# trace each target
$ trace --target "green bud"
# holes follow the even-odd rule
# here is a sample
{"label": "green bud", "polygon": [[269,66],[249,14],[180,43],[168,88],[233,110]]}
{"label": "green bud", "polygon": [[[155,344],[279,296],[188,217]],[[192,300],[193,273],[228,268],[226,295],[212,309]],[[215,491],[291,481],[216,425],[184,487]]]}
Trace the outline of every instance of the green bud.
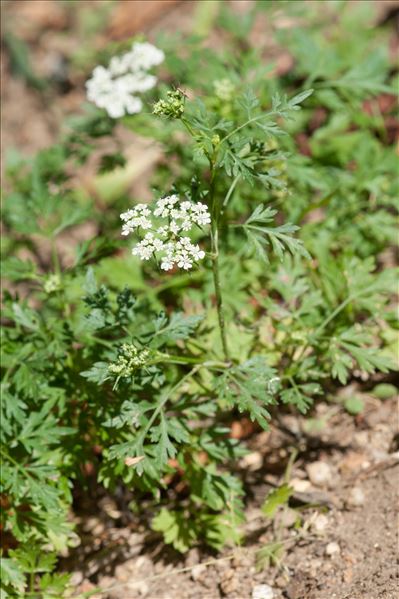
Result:
{"label": "green bud", "polygon": [[119,348],[117,360],[113,363],[109,364],[108,368],[109,372],[120,377],[129,377],[137,370],[148,364],[151,358],[151,351],[147,349],[140,350],[132,344],[124,344]]}
{"label": "green bud", "polygon": [[44,289],[47,294],[50,294],[60,289],[61,283],[61,281],[59,275],[55,274],[51,274],[47,279],[44,284]]}
{"label": "green bud", "polygon": [[220,100],[226,102],[232,101],[235,89],[233,82],[225,78],[225,79],[214,81],[213,86],[214,84],[215,94]]}
{"label": "green bud", "polygon": [[212,138],[212,145],[214,146],[218,146],[220,143],[220,136],[217,134],[215,134]]}
{"label": "green bud", "polygon": [[185,101],[184,94],[179,90],[174,91],[167,91],[167,100],[160,100],[155,104],[153,108],[153,112],[155,115],[162,116],[172,119],[180,119],[184,112],[184,105]]}

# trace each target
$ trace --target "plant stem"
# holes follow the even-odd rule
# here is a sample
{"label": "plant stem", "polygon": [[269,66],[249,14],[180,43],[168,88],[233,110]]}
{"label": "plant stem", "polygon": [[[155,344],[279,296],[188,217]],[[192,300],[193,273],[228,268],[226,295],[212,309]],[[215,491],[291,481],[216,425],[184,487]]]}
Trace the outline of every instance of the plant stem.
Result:
{"label": "plant stem", "polygon": [[30,594],[34,594],[35,578],[35,572],[33,571],[31,571],[29,577],[29,588]]}
{"label": "plant stem", "polygon": [[[195,365],[197,364],[202,367],[211,368],[223,368],[227,367],[227,363],[216,361],[209,360],[205,361],[195,357],[178,356],[165,353],[159,352],[159,358],[162,359],[162,358],[169,363],[182,364],[191,364]],[[157,359],[152,362],[153,364],[159,363],[160,359]]]}
{"label": "plant stem", "polygon": [[225,137],[220,140],[220,144],[224,143],[225,141],[234,135],[239,131],[247,126],[264,118],[269,117],[269,118],[273,116],[277,115],[280,113],[277,111],[273,111],[273,110],[266,113],[258,115],[249,119],[245,122],[226,135]]}
{"label": "plant stem", "polygon": [[222,292],[220,282],[219,259],[218,232],[220,212],[220,207],[218,212],[217,202],[215,196],[215,172],[213,163],[211,161],[211,174],[210,197],[211,219],[212,219],[211,230],[212,269],[216,300],[216,305],[218,316],[218,320],[224,356],[226,361],[230,361],[225,328],[225,324],[223,307]]}
{"label": "plant stem", "polygon": [[[228,363],[230,360],[225,329],[225,324],[223,308],[222,294],[220,282],[218,237],[219,224],[222,208],[217,202],[215,195],[215,188],[216,170],[215,166],[217,150],[215,148],[213,155],[206,154],[209,161],[211,178],[209,196],[209,204],[211,216],[211,237],[212,259],[212,267],[213,277],[216,299],[216,305],[218,316],[218,320],[224,357]],[[195,139],[196,135],[191,125],[185,118],[181,118],[181,121],[191,135]],[[231,186],[224,201],[224,205],[227,203],[240,177],[236,177]],[[228,138],[228,134],[222,141]],[[249,121],[256,120],[260,117],[256,117],[257,118]]]}
{"label": "plant stem", "polygon": [[171,388],[159,402],[144,430],[141,434],[139,439],[136,445],[142,445],[145,439],[146,434],[147,434],[158,415],[161,411],[166,403],[177,389],[187,380],[195,375],[196,372],[202,368],[205,364],[197,364]]}
{"label": "plant stem", "polygon": [[298,363],[300,359],[311,344],[320,334],[330,322],[332,320],[351,302],[356,299],[365,295],[372,292],[374,288],[374,284],[373,284],[357,292],[351,294],[337,306],[337,307],[322,323],[309,337],[306,343],[302,348],[299,354],[296,358],[296,362]]}
{"label": "plant stem", "polygon": [[239,180],[241,175],[240,174],[236,176],[231,185],[227,193],[223,202],[222,208],[225,208],[228,203],[229,200],[232,195]]}
{"label": "plant stem", "polygon": [[226,335],[225,326],[223,306],[221,289],[220,282],[219,269],[218,256],[216,252],[212,258],[212,268],[214,284],[216,299],[216,305],[217,309],[219,326],[221,337],[223,351],[226,361],[230,361]]}

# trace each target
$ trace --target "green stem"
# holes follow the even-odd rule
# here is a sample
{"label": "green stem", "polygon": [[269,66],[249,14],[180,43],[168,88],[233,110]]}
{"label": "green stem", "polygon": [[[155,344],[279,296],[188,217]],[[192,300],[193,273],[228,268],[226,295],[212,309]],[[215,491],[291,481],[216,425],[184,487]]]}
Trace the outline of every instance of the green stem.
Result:
{"label": "green stem", "polygon": [[183,286],[187,284],[192,284],[193,282],[200,281],[204,276],[204,272],[200,270],[191,274],[178,275],[165,282],[145,291],[146,296],[156,296],[162,293],[167,290],[172,289],[175,287]]}
{"label": "green stem", "polygon": [[29,586],[30,594],[34,594],[34,590],[35,576],[35,572],[33,571],[31,571],[29,576],[30,580]]}
{"label": "green stem", "polygon": [[374,289],[374,285],[370,285],[372,286],[367,287],[359,292],[351,294],[337,306],[337,307],[319,326],[309,337],[307,342],[303,347],[299,354],[295,359],[297,364],[305,352],[316,339],[325,328],[348,304],[357,299],[363,295],[366,295]]}
{"label": "green stem", "polygon": [[195,132],[188,121],[186,119],[182,117],[180,120],[186,128],[190,134],[195,140],[196,136]]}
{"label": "green stem", "polygon": [[211,165],[210,204],[212,224],[211,227],[211,239],[212,261],[212,269],[215,293],[219,327],[223,351],[226,361],[229,362],[230,358],[227,342],[225,327],[222,293],[220,282],[219,257],[218,235],[219,215],[217,204],[215,196],[215,172],[213,162]]}
{"label": "green stem", "polygon": [[258,115],[249,119],[241,125],[237,127],[223,138],[220,140],[220,144],[224,143],[227,140],[234,135],[239,131],[249,125],[253,123],[268,117],[271,117],[275,115],[278,115],[280,113],[277,111],[271,111],[269,112],[264,114]]}
{"label": "green stem", "polygon": [[[216,305],[218,316],[218,320],[221,339],[224,356],[226,361],[230,361],[225,328],[222,294],[220,282],[218,237],[219,222],[221,213],[221,206],[218,206],[217,200],[215,196],[215,189],[216,171],[215,167],[217,150],[215,149],[212,156],[206,154],[209,161],[211,177],[209,197],[209,204],[211,216],[211,239],[212,261],[212,267],[213,277],[216,299]],[[191,135],[195,139],[196,135],[191,125],[185,118],[181,118],[181,121]],[[236,177],[231,186],[224,201],[224,205],[227,203],[238,181],[238,177]],[[222,141],[228,138],[233,132],[226,136]],[[258,120],[258,117],[249,121]]]}
{"label": "green stem", "polygon": [[[203,360],[193,357],[177,356],[175,355],[159,353],[159,358],[163,358],[169,363],[182,364],[197,364],[201,366],[204,366],[208,368],[222,368],[226,367],[226,363],[218,361],[208,361],[204,362]],[[158,360],[154,360],[153,364],[159,363],[159,359]]]}
{"label": "green stem", "polygon": [[173,394],[185,381],[194,376],[202,366],[203,368],[204,364],[198,364],[192,369],[176,383],[158,404],[145,428],[140,437],[141,437],[137,444],[141,446],[144,442],[146,435],[150,429],[152,425],[164,406]]}
{"label": "green stem", "polygon": [[1,447],[0,452],[1,454],[4,458],[9,460],[23,475],[28,476],[32,476],[25,469],[4,450]]}
{"label": "green stem", "polygon": [[56,275],[61,276],[61,267],[58,253],[54,236],[52,236],[51,239],[51,251],[53,266],[54,271]]}
{"label": "green stem", "polygon": [[218,316],[218,320],[222,343],[223,351],[226,361],[230,361],[225,328],[225,324],[223,307],[221,287],[220,282],[219,267],[217,249],[212,259],[212,268],[214,284],[216,299],[216,305]]}
{"label": "green stem", "polygon": [[225,208],[229,200],[232,195],[239,180],[241,175],[240,174],[236,176],[231,185],[224,199],[222,207]]}
{"label": "green stem", "polygon": [[160,401],[153,413],[149,421],[141,434],[137,444],[139,446],[143,444],[146,436],[151,427],[165,405],[173,395],[176,390],[186,381],[191,378],[194,378],[195,374],[202,368],[225,368],[229,365],[219,362],[208,361],[206,362],[198,363],[171,388]]}

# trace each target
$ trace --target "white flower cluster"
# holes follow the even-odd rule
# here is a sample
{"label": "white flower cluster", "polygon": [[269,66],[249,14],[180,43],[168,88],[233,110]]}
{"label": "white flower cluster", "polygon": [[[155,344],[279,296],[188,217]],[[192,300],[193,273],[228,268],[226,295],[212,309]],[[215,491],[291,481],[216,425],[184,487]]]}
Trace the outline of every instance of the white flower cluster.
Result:
{"label": "white flower cluster", "polygon": [[108,67],[98,66],[93,70],[92,77],[86,82],[87,94],[88,99],[93,102],[99,107],[105,109],[111,117],[118,118],[128,114],[132,114],[140,112],[142,108],[142,100],[133,94],[142,93],[154,87],[157,81],[155,76],[148,74],[149,69],[162,63],[164,59],[164,52],[147,42],[143,43],[135,42],[130,51],[121,56],[116,56],[112,58]]}
{"label": "white flower cluster", "polygon": [[[159,256],[162,270],[171,270],[175,266],[187,270],[191,269],[194,263],[204,258],[206,254],[197,244],[193,244],[190,238],[180,234],[191,230],[194,225],[201,226],[210,224],[211,220],[207,206],[199,202],[195,203],[188,200],[181,202],[178,196],[175,194],[158,200],[153,211],[146,204],[140,204],[120,215],[123,222],[122,235],[127,235],[139,229],[150,230],[138,244],[132,249],[132,254],[137,256],[142,260],[149,260],[154,254]],[[167,224],[157,225],[151,220],[151,216],[167,220]]]}

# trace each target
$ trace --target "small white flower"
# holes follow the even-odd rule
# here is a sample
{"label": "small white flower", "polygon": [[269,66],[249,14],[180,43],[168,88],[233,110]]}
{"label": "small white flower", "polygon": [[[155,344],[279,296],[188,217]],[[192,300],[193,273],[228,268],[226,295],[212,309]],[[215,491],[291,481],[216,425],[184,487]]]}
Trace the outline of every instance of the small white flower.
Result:
{"label": "small white flower", "polygon": [[179,200],[178,196],[176,194],[162,198],[156,202],[156,208],[154,212],[154,216],[161,216],[163,219],[172,214],[172,212],[177,212],[173,208],[174,204],[176,204]]}
{"label": "small white flower", "polygon": [[161,236],[161,237],[165,237],[167,236],[169,231],[168,227],[164,226],[157,228],[157,234]]}
{"label": "small white flower", "polygon": [[147,204],[141,203],[140,203],[136,205],[134,209],[136,213],[140,213],[143,216],[148,216],[151,214],[151,210],[149,209]]}
{"label": "small white flower", "polygon": [[192,221],[188,218],[184,220],[183,221],[181,224],[181,228],[183,231],[187,231],[191,230],[192,226]]}
{"label": "small white flower", "polygon": [[202,251],[198,245],[194,245],[196,246],[192,246],[191,250],[191,254],[195,261],[196,260],[200,260],[204,258],[205,257],[205,253],[203,250]]}
{"label": "small white flower", "polygon": [[185,255],[181,254],[178,258],[178,264],[177,262],[178,267],[187,270],[192,268],[192,262],[189,258],[188,255]]}
{"label": "small white flower", "polygon": [[158,65],[164,60],[164,53],[154,46],[148,43],[134,43],[130,52],[111,58],[108,68],[99,65],[93,70],[91,78],[86,82],[87,98],[101,108],[105,109],[111,118],[119,118],[127,114],[134,114],[141,111],[143,105],[141,100],[133,94],[142,93],[152,89],[156,84],[157,78],[147,72],[151,67]]}
{"label": "small white flower", "polygon": [[130,65],[130,57],[129,52],[121,56],[116,56],[111,58],[108,68],[111,74],[115,77],[120,76],[125,74],[129,71]]}
{"label": "small white flower", "polygon": [[176,244],[177,247],[179,248],[186,249],[190,249],[191,247],[191,241],[189,237],[185,236],[184,236],[180,238],[180,239]]}
{"label": "small white flower", "polygon": [[121,87],[130,93],[142,93],[151,89],[156,85],[157,79],[155,76],[142,73],[136,74],[129,73],[119,78],[118,82]]}
{"label": "small white flower", "polygon": [[180,204],[181,211],[185,212],[189,211],[193,204],[192,203],[188,201],[185,201]]}
{"label": "small white flower", "polygon": [[122,232],[120,233],[124,236],[126,236],[128,235],[134,230],[130,225],[125,223],[122,227]]}
{"label": "small white flower", "polygon": [[141,43],[136,41],[132,46],[132,50],[129,54],[130,60],[130,65],[131,69],[136,71],[147,70],[154,66],[157,66],[164,61],[165,56],[162,50],[147,42]]}
{"label": "small white flower", "polygon": [[[179,197],[175,194],[158,199],[153,210],[146,204],[138,204],[120,215],[122,222],[122,235],[127,235],[135,231],[151,229],[132,250],[132,254],[143,260],[149,260],[153,255],[158,255],[161,265],[161,269],[167,271],[173,269],[176,265],[184,270],[192,269],[194,262],[204,259],[205,253],[198,244],[193,244],[187,235],[178,236],[180,232],[190,231],[195,224],[209,224],[211,219],[206,204],[190,202],[186,200],[180,203]],[[166,224],[160,226],[152,220],[156,218],[166,219]]]}
{"label": "small white flower", "polygon": [[162,250],[164,246],[164,242],[161,240],[157,238],[155,240],[154,238],[153,246],[156,251],[158,251]]}
{"label": "small white flower", "polygon": [[198,203],[192,204],[192,208],[193,212],[200,213],[204,213],[208,212],[208,207],[204,204],[200,202],[196,202]]}
{"label": "small white flower", "polygon": [[129,209],[129,210],[125,212],[120,214],[120,216],[121,220],[126,221],[134,217],[135,215],[135,210],[133,209]]}
{"label": "small white flower", "polygon": [[140,257],[140,259],[144,260],[148,260],[152,257],[153,249],[151,245],[147,245],[142,242],[139,242],[132,250],[132,254]]}
{"label": "small white flower", "polygon": [[176,234],[180,231],[180,227],[176,222],[172,220],[169,226],[170,231],[174,234]]}
{"label": "small white flower", "polygon": [[161,269],[165,270],[166,271],[173,269],[174,265],[174,263],[170,258],[166,257],[165,256],[162,260],[161,265]]}
{"label": "small white flower", "polygon": [[207,213],[201,213],[192,218],[194,219],[193,220],[197,225],[202,226],[206,225],[211,223],[211,219],[209,214]]}
{"label": "small white flower", "polygon": [[145,217],[140,217],[142,218],[138,219],[138,226],[139,226],[145,230],[147,229],[151,229],[152,227],[152,221],[151,221]]}

